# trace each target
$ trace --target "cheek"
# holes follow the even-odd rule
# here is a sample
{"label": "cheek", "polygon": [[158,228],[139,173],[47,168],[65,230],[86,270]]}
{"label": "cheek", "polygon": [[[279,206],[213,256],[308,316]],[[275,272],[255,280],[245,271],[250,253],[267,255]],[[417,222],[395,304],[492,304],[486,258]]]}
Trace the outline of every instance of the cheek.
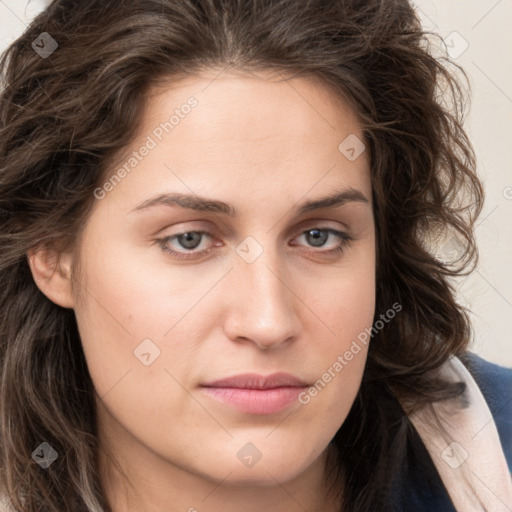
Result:
{"label": "cheek", "polygon": [[[376,289],[375,276],[375,256],[373,243],[369,241],[352,254],[346,265],[342,267],[338,274],[331,275],[323,287],[316,293],[309,293],[312,308],[324,323],[326,344],[324,353],[331,358],[340,351],[347,350],[360,333],[371,327],[374,318]],[[311,292],[315,291],[310,283]]]}
{"label": "cheek", "polygon": [[[107,402],[127,391],[128,403],[139,396],[141,403],[147,401],[143,394],[149,392],[155,401],[163,393],[179,410],[182,397],[179,387],[166,370],[184,382],[183,376],[193,373],[200,341],[204,336],[205,325],[217,318],[213,311],[209,316],[198,316],[205,306],[212,303],[207,299],[198,304],[200,298],[207,295],[212,286],[211,280],[197,275],[197,271],[178,266],[172,273],[166,266],[146,263],[148,249],[125,246],[121,243],[112,243],[106,237],[88,243],[88,247],[95,247],[82,257],[84,270],[80,286],[84,291],[84,300],[80,302],[75,310],[80,335],[89,371],[96,390],[100,397],[108,393]],[[222,275],[223,270],[216,268],[214,273]]]}
{"label": "cheek", "polygon": [[[83,273],[80,286],[83,292],[83,300],[78,302],[75,311],[79,331],[89,370],[97,391],[100,396],[110,391],[116,383],[128,373],[134,374],[144,368],[147,376],[155,371],[150,367],[146,368],[133,352],[143,342],[144,353],[150,353],[151,360],[158,355],[158,346],[164,330],[171,325],[172,317],[169,311],[169,318],[158,318],[159,290],[148,291],[154,284],[143,271],[128,251],[117,250],[114,244],[102,243],[89,243],[89,247],[100,248],[94,251],[87,251],[83,258]],[[152,340],[153,344],[143,340]]]}
{"label": "cheek", "polygon": [[320,422],[327,437],[333,436],[347,416],[359,389],[365,367],[375,311],[375,270],[374,253],[371,247],[367,247],[352,263],[343,269],[343,273],[332,280],[332,284],[310,299],[315,302],[312,307],[318,314],[324,325],[320,327],[323,335],[310,334],[315,343],[310,350],[310,366],[316,370],[316,381],[298,399],[308,411],[306,415],[313,424]]}
{"label": "cheek", "polygon": [[[179,290],[170,291],[167,283],[150,271],[143,272],[137,265],[136,257],[121,260],[114,255],[107,257],[107,246],[101,255],[92,256],[84,265],[87,270],[84,276],[83,285],[87,292],[83,301],[76,310],[77,322],[87,364],[92,381],[103,406],[113,418],[141,438],[153,437],[162,440],[174,439],[181,434],[169,427],[176,424],[175,417],[187,417],[191,423],[205,421],[196,408],[191,406],[180,384],[185,382],[183,376],[191,372],[194,355],[188,341],[178,329],[165,337],[165,333],[183,316],[185,305]],[[183,342],[175,342],[172,334],[183,337]]]}
{"label": "cheek", "polygon": [[364,370],[368,347],[371,340],[370,335],[375,312],[375,288],[373,279],[354,277],[346,281],[343,286],[332,290],[326,301],[324,311],[325,324],[330,326],[332,331],[323,336],[323,342],[316,350],[321,363],[317,367],[323,373],[318,377],[325,383],[334,383],[333,388],[338,388],[338,392],[347,399],[350,394],[355,396]]}

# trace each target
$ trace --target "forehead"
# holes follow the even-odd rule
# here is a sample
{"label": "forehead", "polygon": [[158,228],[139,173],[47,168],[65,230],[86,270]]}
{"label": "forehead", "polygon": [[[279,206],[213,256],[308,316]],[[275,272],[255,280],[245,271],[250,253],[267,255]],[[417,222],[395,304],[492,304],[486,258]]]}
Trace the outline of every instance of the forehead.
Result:
{"label": "forehead", "polygon": [[228,135],[235,142],[241,139],[245,142],[258,141],[276,136],[285,137],[295,140],[316,142],[315,132],[320,138],[329,131],[340,134],[347,132],[362,136],[356,114],[343,99],[317,77],[287,77],[279,73],[263,72],[252,75],[217,72],[212,70],[160,85],[150,90],[146,97],[145,115],[139,131],[147,133],[155,123],[167,118],[175,109],[179,110],[192,94],[197,100],[198,104],[188,122],[182,124],[194,131],[204,139]]}
{"label": "forehead", "polygon": [[[325,191],[342,186],[360,188],[366,195],[371,196],[367,152],[363,151],[355,160],[346,153],[347,139],[358,153],[363,145],[363,135],[355,112],[339,97],[319,81],[308,78],[284,78],[274,75],[219,74],[212,71],[159,85],[148,92],[137,132],[129,148],[110,170],[111,174],[131,159],[134,168],[126,167],[130,175],[114,190],[115,195],[123,190],[129,204],[134,204],[142,194],[168,189],[210,196],[212,188],[228,197],[234,188],[238,195],[277,194],[284,198],[296,199],[315,187]],[[144,146],[151,146],[142,159],[132,154]]]}

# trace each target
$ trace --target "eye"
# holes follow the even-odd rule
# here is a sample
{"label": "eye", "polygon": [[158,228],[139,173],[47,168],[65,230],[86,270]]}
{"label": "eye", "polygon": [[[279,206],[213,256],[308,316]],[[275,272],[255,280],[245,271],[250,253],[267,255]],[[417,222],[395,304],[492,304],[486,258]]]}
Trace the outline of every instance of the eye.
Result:
{"label": "eye", "polygon": [[340,254],[350,243],[353,239],[347,233],[336,230],[332,228],[324,228],[314,227],[303,232],[297,239],[298,241],[302,236],[310,246],[317,248],[325,246],[329,238],[333,239],[334,246],[330,249],[321,251],[310,251],[313,252],[325,255],[333,255]]}
{"label": "eye", "polygon": [[[207,248],[197,249],[202,246],[205,239],[213,240],[213,236],[209,233],[205,231],[189,231],[165,237],[156,241],[163,251],[178,259],[187,259],[200,257],[211,251],[211,244],[206,244]],[[346,233],[330,228],[324,228],[314,227],[301,233],[295,240],[299,240],[302,236],[310,246],[316,248],[320,248],[325,246],[327,241],[331,239],[334,244],[332,248],[327,250],[314,250],[309,252],[326,256],[335,256],[341,254],[353,239]],[[214,245],[221,246],[222,242],[217,241]],[[294,242],[290,245],[302,245]]]}
{"label": "eye", "polygon": [[[194,250],[198,248],[205,237],[212,239],[212,235],[204,231],[187,231],[189,232],[180,233],[160,239],[156,241],[165,252],[170,253],[173,257],[184,258],[196,257],[209,251],[210,249],[204,249],[197,251]],[[170,245],[174,240],[177,245],[172,246]]]}

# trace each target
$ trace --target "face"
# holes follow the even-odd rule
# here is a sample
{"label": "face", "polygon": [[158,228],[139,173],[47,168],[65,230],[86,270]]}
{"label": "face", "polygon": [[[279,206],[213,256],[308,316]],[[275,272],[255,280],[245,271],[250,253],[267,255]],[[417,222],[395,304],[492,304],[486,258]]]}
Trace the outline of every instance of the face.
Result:
{"label": "face", "polygon": [[137,453],[141,464],[158,463],[207,478],[265,485],[294,478],[319,460],[349,412],[362,378],[368,348],[356,337],[372,324],[375,304],[375,244],[368,151],[363,151],[361,129],[352,110],[323,86],[301,77],[279,82],[266,76],[212,75],[188,78],[150,92],[141,125],[128,153],[112,166],[96,193],[94,205],[75,253],[80,262],[80,273],[76,275],[74,308],[89,370],[98,396],[98,414],[102,436],[130,448],[123,453]]}

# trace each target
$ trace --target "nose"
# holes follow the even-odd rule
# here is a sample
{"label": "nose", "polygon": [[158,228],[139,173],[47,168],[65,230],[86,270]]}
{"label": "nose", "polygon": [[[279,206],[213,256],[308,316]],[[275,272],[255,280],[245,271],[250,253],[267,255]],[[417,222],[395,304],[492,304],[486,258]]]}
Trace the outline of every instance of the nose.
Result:
{"label": "nose", "polygon": [[230,283],[226,283],[229,289],[228,309],[226,313],[224,329],[226,336],[233,341],[252,343],[263,350],[285,346],[297,338],[301,328],[301,324],[296,311],[298,299],[280,264],[275,257],[261,257],[253,263],[247,263],[242,260],[237,261],[234,268],[229,277]]}

